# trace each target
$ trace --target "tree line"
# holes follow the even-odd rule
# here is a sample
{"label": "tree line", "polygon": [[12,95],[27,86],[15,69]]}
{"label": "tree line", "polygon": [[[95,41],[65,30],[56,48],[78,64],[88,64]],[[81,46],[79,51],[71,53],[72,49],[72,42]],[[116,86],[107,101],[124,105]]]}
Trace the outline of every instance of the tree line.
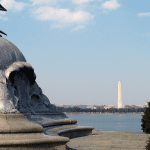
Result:
{"label": "tree line", "polygon": [[146,108],[145,107],[141,108],[136,108],[132,107],[128,108],[118,108],[120,109],[116,108],[112,108],[106,109],[98,107],[96,109],[88,108],[81,108],[77,106],[73,106],[75,107],[70,107],[66,108],[62,107],[57,107],[60,111],[65,112],[86,112],[84,113],[89,112],[94,112],[101,113],[99,112],[103,113],[107,112],[109,113],[113,113],[117,112],[121,113],[136,112],[144,112]]}

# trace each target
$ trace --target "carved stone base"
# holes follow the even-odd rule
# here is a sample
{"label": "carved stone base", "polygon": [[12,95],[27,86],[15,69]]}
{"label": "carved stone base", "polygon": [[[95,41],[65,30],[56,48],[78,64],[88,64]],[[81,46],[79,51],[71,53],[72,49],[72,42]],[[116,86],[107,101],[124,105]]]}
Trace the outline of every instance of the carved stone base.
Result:
{"label": "carved stone base", "polygon": [[41,125],[33,123],[29,121],[28,120],[23,114],[0,114],[0,133],[33,133],[37,132],[38,133],[43,132],[43,127]]}
{"label": "carved stone base", "polygon": [[47,149],[50,150],[66,150],[66,143],[70,141],[69,137],[70,138],[74,138],[79,136],[83,136],[91,134],[91,133],[94,128],[92,127],[86,127],[78,126],[76,123],[78,122],[74,119],[70,119],[65,115],[37,115],[25,114],[27,115],[19,114],[0,114],[0,149],[5,150],[26,150],[30,148],[30,149],[43,150]]}
{"label": "carved stone base", "polygon": [[17,133],[19,134],[0,134],[0,149],[3,150],[30,150],[34,149],[39,150],[66,150],[66,144],[69,140],[70,142],[69,138],[57,136],[51,136],[45,135],[42,133],[35,133],[21,134]]}
{"label": "carved stone base", "polygon": [[43,132],[44,130],[42,126],[36,123],[34,123],[28,120],[25,115],[21,114],[0,114],[0,149],[5,150],[21,150],[34,149],[39,150],[37,149],[44,150],[46,149],[51,150],[60,150],[58,149],[66,150],[66,144],[69,140],[69,138],[58,136],[53,136],[45,135]]}

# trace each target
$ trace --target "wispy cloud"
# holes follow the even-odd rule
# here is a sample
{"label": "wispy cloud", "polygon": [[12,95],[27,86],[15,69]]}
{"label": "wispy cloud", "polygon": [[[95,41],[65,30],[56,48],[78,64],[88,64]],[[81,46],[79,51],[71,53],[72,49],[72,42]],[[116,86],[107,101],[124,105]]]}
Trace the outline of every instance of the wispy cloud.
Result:
{"label": "wispy cloud", "polygon": [[145,17],[150,16],[150,12],[146,12],[144,13],[138,13],[137,15],[140,17]]}
{"label": "wispy cloud", "polygon": [[9,20],[7,19],[9,18],[5,17],[0,16],[0,19],[5,21]]}
{"label": "wispy cloud", "polygon": [[56,4],[57,0],[29,0],[31,1],[33,5],[39,5],[52,4]]}
{"label": "wispy cloud", "polygon": [[65,24],[72,23],[84,23],[90,20],[91,19],[93,19],[93,16],[89,13],[84,11],[80,11],[72,12],[68,10],[70,9],[59,9],[47,6],[43,7],[41,7],[33,11],[33,13],[37,19],[44,21],[49,20],[56,22]]}
{"label": "wispy cloud", "polygon": [[76,27],[71,30],[71,32],[74,32],[79,30],[85,28],[85,25],[80,25]]}
{"label": "wispy cloud", "polygon": [[23,10],[26,5],[27,7],[27,4],[23,2],[17,2],[14,0],[1,0],[0,3],[8,10],[19,11]]}
{"label": "wispy cloud", "polygon": [[114,10],[120,7],[121,5],[116,1],[118,0],[112,0],[104,2],[101,6],[103,9],[110,10]]}
{"label": "wispy cloud", "polygon": [[92,1],[95,1],[93,0],[72,0],[72,3],[77,4],[88,3]]}

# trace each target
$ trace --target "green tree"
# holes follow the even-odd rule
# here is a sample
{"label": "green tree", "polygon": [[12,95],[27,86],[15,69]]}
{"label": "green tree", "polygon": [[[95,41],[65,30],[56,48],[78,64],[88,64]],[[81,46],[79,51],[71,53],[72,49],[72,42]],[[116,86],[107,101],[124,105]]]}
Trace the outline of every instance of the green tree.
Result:
{"label": "green tree", "polygon": [[142,124],[141,125],[143,132],[149,134],[150,132],[150,102],[148,102],[148,107],[145,107],[144,113],[145,114],[141,116],[143,116],[141,120]]}

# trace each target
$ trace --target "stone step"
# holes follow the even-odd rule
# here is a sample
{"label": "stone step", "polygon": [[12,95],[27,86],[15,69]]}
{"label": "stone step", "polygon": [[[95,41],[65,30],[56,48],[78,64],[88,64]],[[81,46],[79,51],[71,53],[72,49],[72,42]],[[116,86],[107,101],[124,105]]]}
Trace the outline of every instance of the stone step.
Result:
{"label": "stone step", "polygon": [[52,116],[52,114],[46,115],[47,114],[43,115],[31,115],[25,114],[26,117],[30,122],[41,125],[42,127],[43,125],[43,128],[54,126],[61,125],[76,124],[77,122],[77,120],[69,118],[65,115],[57,115],[53,114]]}
{"label": "stone step", "polygon": [[0,123],[1,121],[0,128],[0,149],[11,150],[26,150],[30,148],[32,149],[41,150],[49,149],[50,150],[66,150],[66,143],[70,141],[70,139],[83,136],[88,135],[92,133],[93,127],[79,126],[76,124],[78,120],[68,118],[64,115],[35,115],[13,114],[1,114],[0,117]]}
{"label": "stone step", "polygon": [[56,136],[52,136],[46,135],[43,133],[20,133],[22,134],[17,133],[15,134],[0,134],[0,149],[11,150],[28,150],[30,147],[30,149],[43,150],[47,149],[50,150],[66,150],[66,143],[70,141],[70,139],[66,137]]}
{"label": "stone step", "polygon": [[91,134],[93,129],[94,129],[94,127],[82,126],[80,126],[76,124],[71,124],[73,125],[67,125],[55,126],[44,128],[44,133],[48,135],[59,136],[57,135],[67,137],[71,139],[73,138],[80,137],[84,136],[89,135]]}

